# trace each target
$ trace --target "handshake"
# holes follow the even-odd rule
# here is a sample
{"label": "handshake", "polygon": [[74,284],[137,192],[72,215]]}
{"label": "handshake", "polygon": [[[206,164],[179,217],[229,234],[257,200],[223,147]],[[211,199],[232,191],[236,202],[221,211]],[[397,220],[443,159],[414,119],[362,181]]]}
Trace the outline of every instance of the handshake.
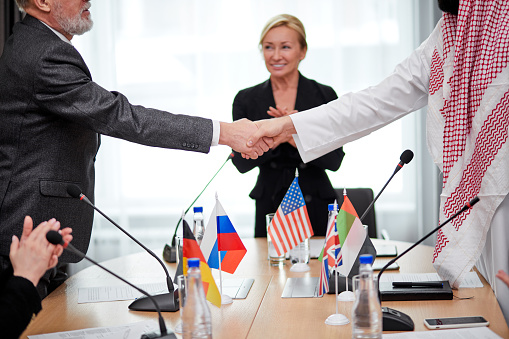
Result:
{"label": "handshake", "polygon": [[238,120],[231,123],[220,122],[220,133],[219,144],[227,145],[237,152],[241,153],[243,158],[250,159],[256,159],[271,148],[275,148],[282,143],[289,142],[295,146],[292,135],[297,133],[289,115],[272,119],[261,120],[253,122],[247,119]]}

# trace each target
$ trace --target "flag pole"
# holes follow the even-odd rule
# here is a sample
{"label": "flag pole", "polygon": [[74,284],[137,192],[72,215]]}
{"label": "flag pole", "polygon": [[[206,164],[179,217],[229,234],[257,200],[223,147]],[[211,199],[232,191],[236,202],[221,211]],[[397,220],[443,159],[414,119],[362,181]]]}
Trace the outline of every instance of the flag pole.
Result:
{"label": "flag pole", "polygon": [[[296,272],[306,272],[310,270],[310,268],[308,264],[304,262],[305,260],[302,256],[302,248],[301,244],[307,240],[305,239],[296,245],[300,248],[298,248],[298,262],[292,265],[292,266],[289,271]],[[298,180],[299,175],[298,170],[298,168],[296,168],[295,173],[295,177]]]}
{"label": "flag pole", "polygon": [[[335,291],[336,299],[335,297],[336,305],[336,313],[330,316],[326,319],[325,324],[338,326],[341,325],[345,325],[350,322],[348,318],[344,315],[339,313],[338,306],[338,300],[339,302],[338,293],[338,272],[337,267],[338,262],[336,254],[336,248],[334,248],[334,265],[336,278],[335,281]],[[332,215],[332,219],[336,218],[337,214],[337,202],[335,199],[334,204],[334,209]],[[334,222],[332,227],[336,227]],[[337,228],[336,230],[336,237],[337,235]]]}
{"label": "flag pole", "polygon": [[217,208],[218,204],[218,196],[217,191],[215,195],[216,201],[215,207],[216,227],[216,232],[218,248],[218,253],[219,271],[220,289],[221,303],[222,305],[227,304],[233,303],[233,299],[229,296],[223,294],[222,287],[222,279],[221,258],[221,254],[218,233],[219,235],[219,221]]}
{"label": "flag pole", "polygon": [[[341,301],[354,301],[355,299],[355,294],[354,296],[353,292],[349,291],[348,286],[348,274],[346,274],[345,277],[345,284],[346,288],[345,291],[341,292],[339,296],[337,298]],[[347,193],[346,188],[344,188],[343,193],[343,194],[346,199]],[[343,248],[344,244],[341,244],[341,248]]]}
{"label": "flag pole", "polygon": [[[334,252],[334,256],[335,256],[334,260],[335,260],[334,264],[335,274],[336,276],[335,281],[335,285],[336,305],[336,314],[339,314],[338,309],[338,263],[336,252],[335,250]],[[335,218],[337,217],[337,201],[335,198],[334,204],[333,215],[332,213],[334,219]],[[337,228],[336,230],[336,235],[337,233]]]}

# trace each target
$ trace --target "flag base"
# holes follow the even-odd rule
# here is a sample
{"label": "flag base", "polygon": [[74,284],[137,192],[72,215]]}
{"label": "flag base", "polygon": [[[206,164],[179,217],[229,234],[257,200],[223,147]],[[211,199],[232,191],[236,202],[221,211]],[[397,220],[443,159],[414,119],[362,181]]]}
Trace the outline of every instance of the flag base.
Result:
{"label": "flag base", "polygon": [[330,315],[325,321],[325,324],[330,325],[338,326],[341,325],[345,325],[351,322],[349,320],[345,315],[341,314],[332,314],[334,315]]}
{"label": "flag base", "polygon": [[355,295],[353,292],[349,291],[344,291],[340,293],[337,298],[338,301],[355,301]]}
{"label": "flag base", "polygon": [[290,271],[295,272],[306,272],[310,270],[310,268],[308,264],[302,263],[295,263],[290,269]]}
{"label": "flag base", "polygon": [[224,294],[221,294],[221,304],[224,305],[233,303],[233,299],[229,296]]}

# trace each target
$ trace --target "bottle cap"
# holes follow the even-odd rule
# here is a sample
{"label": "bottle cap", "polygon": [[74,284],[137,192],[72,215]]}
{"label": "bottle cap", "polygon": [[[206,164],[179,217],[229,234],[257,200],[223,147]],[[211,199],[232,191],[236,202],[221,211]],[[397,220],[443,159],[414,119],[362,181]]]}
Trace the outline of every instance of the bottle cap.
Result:
{"label": "bottle cap", "polygon": [[195,267],[199,267],[200,263],[200,259],[198,258],[189,258],[187,262],[188,264],[188,268]]}
{"label": "bottle cap", "polygon": [[360,264],[372,264],[373,260],[373,256],[370,254],[359,255]]}
{"label": "bottle cap", "polygon": [[203,212],[203,207],[194,207],[193,209],[194,213],[201,212]]}

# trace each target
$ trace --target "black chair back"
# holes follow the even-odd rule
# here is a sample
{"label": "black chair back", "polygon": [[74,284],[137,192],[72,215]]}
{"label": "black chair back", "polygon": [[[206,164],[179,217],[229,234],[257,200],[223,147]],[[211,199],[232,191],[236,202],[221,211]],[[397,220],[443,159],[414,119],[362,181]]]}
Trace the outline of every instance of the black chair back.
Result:
{"label": "black chair back", "polygon": [[[374,199],[373,189],[369,188],[346,188],[348,198],[349,198],[359,217],[359,218],[363,215],[367,208],[372,202]],[[376,219],[375,209],[374,206],[372,208],[365,217],[362,221],[363,224],[368,226],[368,234],[370,238],[377,238],[378,236],[377,232]],[[335,190],[338,200],[338,208],[340,208],[344,200],[343,192],[343,188],[336,188]]]}

